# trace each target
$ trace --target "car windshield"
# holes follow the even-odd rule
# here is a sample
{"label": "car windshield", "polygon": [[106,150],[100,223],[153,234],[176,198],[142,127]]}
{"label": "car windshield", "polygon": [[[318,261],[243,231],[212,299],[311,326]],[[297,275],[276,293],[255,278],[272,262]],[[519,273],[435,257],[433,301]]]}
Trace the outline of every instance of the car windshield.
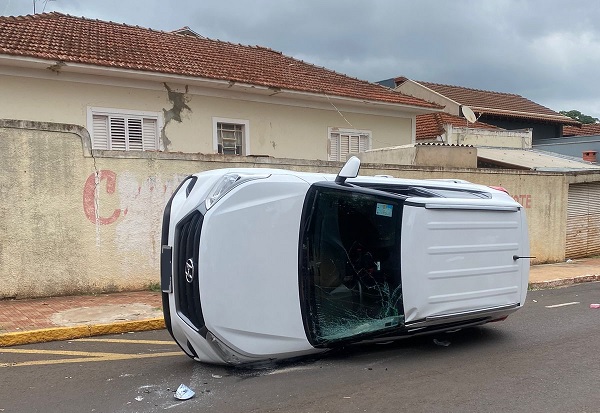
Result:
{"label": "car windshield", "polygon": [[307,336],[313,345],[326,345],[330,343],[361,338],[404,325],[400,268],[400,239],[403,197],[361,188],[317,184],[312,186],[306,198],[300,247],[300,283],[304,317]]}

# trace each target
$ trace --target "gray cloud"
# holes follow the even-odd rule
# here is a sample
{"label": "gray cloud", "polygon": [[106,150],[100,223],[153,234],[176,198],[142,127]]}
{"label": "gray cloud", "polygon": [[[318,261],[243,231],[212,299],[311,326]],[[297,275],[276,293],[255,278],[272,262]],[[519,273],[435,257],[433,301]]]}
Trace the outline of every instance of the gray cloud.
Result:
{"label": "gray cloud", "polygon": [[[142,26],[167,31],[186,26],[207,37],[243,44],[267,46],[300,59],[366,80],[375,81],[403,75],[414,79],[518,94],[556,110],[574,109],[600,118],[600,29],[596,23],[600,20],[600,8],[593,2],[578,0],[567,2],[555,0],[454,0],[373,0],[369,1],[347,0],[257,0],[250,2],[239,0],[206,1],[182,0],[176,2],[105,0],[101,2],[66,0],[58,0],[46,3],[46,11],[55,10],[74,15]],[[32,13],[31,2],[0,0],[0,11],[6,16]],[[45,2],[38,0],[38,9]]]}

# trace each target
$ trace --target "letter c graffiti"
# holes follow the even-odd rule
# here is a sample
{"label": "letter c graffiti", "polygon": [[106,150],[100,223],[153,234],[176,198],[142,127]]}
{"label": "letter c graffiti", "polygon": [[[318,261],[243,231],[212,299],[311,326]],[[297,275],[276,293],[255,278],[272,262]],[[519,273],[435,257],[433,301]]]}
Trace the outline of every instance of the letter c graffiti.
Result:
{"label": "letter c graffiti", "polygon": [[[96,211],[96,174],[92,173],[87,179],[84,186],[83,195],[83,207],[86,217],[94,224],[106,225],[114,223],[119,217],[121,213],[120,209],[115,209],[110,217],[99,217],[99,211]],[[109,170],[100,170],[98,173],[98,184],[104,180],[106,181],[106,193],[113,194],[116,186],[116,172]]]}

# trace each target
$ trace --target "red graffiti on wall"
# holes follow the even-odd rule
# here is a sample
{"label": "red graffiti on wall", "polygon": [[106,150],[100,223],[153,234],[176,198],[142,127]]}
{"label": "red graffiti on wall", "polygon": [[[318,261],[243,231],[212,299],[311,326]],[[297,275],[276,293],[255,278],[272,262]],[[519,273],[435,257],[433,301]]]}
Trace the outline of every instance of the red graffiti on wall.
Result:
{"label": "red graffiti on wall", "polygon": [[[86,217],[94,224],[106,225],[114,223],[119,217],[122,211],[116,208],[110,217],[103,217],[99,216],[99,211],[96,211],[96,173],[92,173],[87,179],[84,186],[83,195],[83,207]],[[116,172],[109,170],[100,170],[97,174],[97,179],[99,187],[102,181],[106,181],[106,194],[112,194],[115,192],[116,182]]]}
{"label": "red graffiti on wall", "polygon": [[527,208],[531,208],[531,204],[532,198],[531,194],[522,194],[520,195],[514,195],[512,196],[514,200],[520,203],[523,207]]}

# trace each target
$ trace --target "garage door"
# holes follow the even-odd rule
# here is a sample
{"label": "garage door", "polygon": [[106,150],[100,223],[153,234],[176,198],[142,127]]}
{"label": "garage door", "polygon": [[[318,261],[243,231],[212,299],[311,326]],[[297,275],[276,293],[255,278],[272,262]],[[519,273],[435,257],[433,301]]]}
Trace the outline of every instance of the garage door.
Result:
{"label": "garage door", "polygon": [[569,185],[569,189],[567,211],[567,223],[566,258],[575,258],[596,255],[600,255],[600,182],[592,182],[594,183],[576,184]]}

